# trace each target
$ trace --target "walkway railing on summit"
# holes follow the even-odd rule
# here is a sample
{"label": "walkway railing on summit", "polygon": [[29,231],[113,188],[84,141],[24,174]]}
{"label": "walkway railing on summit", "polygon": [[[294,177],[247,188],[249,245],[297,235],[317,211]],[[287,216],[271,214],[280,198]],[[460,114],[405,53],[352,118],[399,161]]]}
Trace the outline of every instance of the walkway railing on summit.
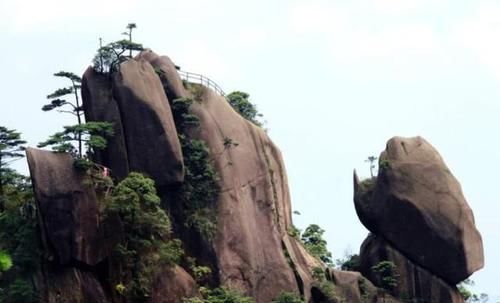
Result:
{"label": "walkway railing on summit", "polygon": [[219,85],[210,79],[200,74],[194,73],[179,70],[177,71],[181,79],[187,81],[187,82],[196,83],[200,84],[212,89],[221,96],[226,97],[225,93]]}

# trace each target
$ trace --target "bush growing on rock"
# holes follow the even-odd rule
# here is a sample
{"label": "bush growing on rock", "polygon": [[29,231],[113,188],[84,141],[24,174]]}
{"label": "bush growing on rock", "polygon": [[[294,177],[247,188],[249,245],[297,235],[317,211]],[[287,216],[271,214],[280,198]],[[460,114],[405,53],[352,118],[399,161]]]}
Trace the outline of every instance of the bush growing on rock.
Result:
{"label": "bush growing on rock", "polygon": [[172,109],[174,118],[178,133],[183,155],[185,168],[185,180],[177,192],[175,199],[182,202],[184,215],[185,216],[184,225],[189,228],[193,228],[206,239],[210,240],[214,237],[216,229],[216,219],[213,208],[218,196],[220,189],[218,182],[218,176],[212,164],[208,147],[204,141],[190,138],[188,132],[191,128],[199,126],[199,121],[197,117],[189,112],[189,108],[192,104],[192,100],[188,98],[174,99]]}
{"label": "bush growing on rock", "polygon": [[262,114],[258,113],[256,106],[249,101],[250,94],[240,91],[236,91],[227,95],[226,97],[230,105],[239,113],[246,119],[258,126],[262,127],[262,122],[259,121],[258,118],[262,117]]}
{"label": "bush growing on rock", "polygon": [[333,264],[331,251],[330,253],[327,248],[327,243],[325,239],[324,241],[323,235],[325,231],[322,228],[315,224],[311,224],[306,228],[301,237],[304,246],[308,251],[312,255],[316,257],[326,264],[331,265]]}
{"label": "bush growing on rock", "polygon": [[274,303],[305,303],[305,302],[301,297],[294,293],[286,292],[282,292],[276,299],[271,302]]}
{"label": "bush growing on rock", "polygon": [[199,289],[203,298],[189,298],[184,300],[184,303],[254,303],[253,299],[249,297],[244,296],[238,291],[223,287],[219,288],[211,289],[203,288],[203,287]]}
{"label": "bush growing on rock", "polygon": [[134,302],[142,302],[149,296],[155,274],[162,265],[171,265],[179,261],[182,251],[180,240],[170,240],[171,227],[170,220],[166,214],[160,207],[160,199],[156,194],[154,181],[138,173],[130,173],[128,177],[118,184],[115,189],[111,200],[105,211],[105,216],[118,215],[122,223],[123,229],[123,237],[121,243],[116,247],[111,261],[118,270],[116,276],[112,277],[115,283],[117,291],[128,299]]}

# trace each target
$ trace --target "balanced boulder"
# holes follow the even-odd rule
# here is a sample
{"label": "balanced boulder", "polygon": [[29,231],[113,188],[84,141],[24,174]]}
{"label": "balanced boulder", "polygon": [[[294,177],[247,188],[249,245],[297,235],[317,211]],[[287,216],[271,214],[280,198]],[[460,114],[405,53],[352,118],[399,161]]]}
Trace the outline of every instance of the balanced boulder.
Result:
{"label": "balanced boulder", "polygon": [[373,233],[382,237],[411,261],[445,280],[451,285],[464,280],[474,272],[483,267],[484,261],[482,239],[475,226],[473,214],[464,197],[460,185],[448,168],[437,151],[421,137],[408,138],[396,137],[388,141],[386,149],[380,156],[378,178],[360,183],[355,176],[355,207],[361,222]]}

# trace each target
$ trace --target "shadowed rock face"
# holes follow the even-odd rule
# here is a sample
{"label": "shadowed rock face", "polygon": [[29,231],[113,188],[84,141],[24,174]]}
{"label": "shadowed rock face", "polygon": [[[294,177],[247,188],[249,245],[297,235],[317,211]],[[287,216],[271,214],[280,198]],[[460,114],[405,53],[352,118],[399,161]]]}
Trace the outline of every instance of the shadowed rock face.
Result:
{"label": "shadowed rock face", "polygon": [[[90,66],[83,77],[82,86],[82,93],[83,105],[87,121],[105,121],[113,123],[115,134],[109,141],[108,146],[105,151],[97,153],[96,161],[110,168],[114,177],[122,179],[131,171],[142,172],[153,178],[159,187],[182,182],[184,177],[184,170],[181,149],[171,111],[170,106],[161,82],[150,63],[141,58],[129,60],[120,65],[120,71],[115,74],[111,81],[108,76],[97,73]],[[170,71],[167,59],[159,58],[159,63],[163,69]]]}
{"label": "shadowed rock face", "polygon": [[483,249],[481,237],[475,226],[473,215],[462,193],[460,185],[451,173],[436,150],[421,137],[407,138],[396,137],[388,141],[386,149],[380,156],[380,170],[372,193],[367,196],[361,192],[361,186],[355,179],[355,206],[361,221],[370,231],[385,238],[395,248],[414,262],[450,283],[455,284],[465,279],[475,271],[483,267]]}
{"label": "shadowed rock face", "polygon": [[41,290],[39,301],[46,303],[58,303],[62,302],[81,303],[95,302],[96,303],[111,303],[99,282],[92,273],[81,271],[75,268],[65,268],[67,269],[57,270],[57,271],[46,269],[44,273],[44,279],[40,279],[42,282],[40,286]]}
{"label": "shadowed rock face", "polygon": [[372,271],[372,267],[383,261],[388,261],[393,262],[396,266],[398,276],[399,275],[394,293],[397,297],[417,300],[421,302],[458,303],[465,302],[462,297],[454,285],[450,285],[443,280],[410,261],[380,237],[371,234],[364,242],[361,247],[360,255],[361,265],[361,271],[363,275],[372,281],[377,285],[381,285],[379,277]]}
{"label": "shadowed rock face", "polygon": [[114,135],[108,139],[107,148],[103,151],[96,151],[96,157],[95,161],[104,165],[111,169],[112,175],[119,179],[125,178],[129,171],[129,167],[126,147],[120,112],[117,102],[112,93],[112,84],[107,75],[103,75],[95,72],[93,68],[89,67],[84,74],[82,78],[82,94],[83,104],[86,121],[104,121],[113,123]]}
{"label": "shadowed rock face", "polygon": [[147,61],[132,59],[120,64],[120,70],[115,76],[113,88],[114,95],[118,102],[124,132],[130,170],[144,172],[154,179],[158,187],[182,181],[184,176],[182,153],[170,107],[161,83],[153,68]]}
{"label": "shadowed rock face", "polygon": [[70,155],[28,148],[26,152],[41,224],[44,248],[55,256],[57,261],[63,265],[76,261],[90,265],[94,265],[107,256],[115,243],[117,243],[116,234],[119,229],[119,225],[99,225],[98,203],[95,192],[91,186],[85,186],[84,175],[79,173],[74,169],[73,160]]}

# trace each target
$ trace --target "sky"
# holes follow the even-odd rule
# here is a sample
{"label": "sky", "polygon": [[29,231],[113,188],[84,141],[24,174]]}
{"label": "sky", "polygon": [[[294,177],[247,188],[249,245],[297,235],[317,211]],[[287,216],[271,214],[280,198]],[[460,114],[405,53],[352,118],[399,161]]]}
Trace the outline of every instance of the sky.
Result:
{"label": "sky", "polygon": [[[497,270],[500,270],[499,202],[498,195],[500,107],[500,2],[491,0],[324,0],[231,1],[227,0],[140,1],[54,0],[0,0],[0,27],[2,51],[0,58],[0,125],[19,130],[32,147],[65,125],[73,123],[70,117],[41,111],[46,95],[67,83],[51,76],[62,69],[82,75],[98,47],[99,36],[106,42],[118,40],[127,23],[135,22],[134,40],[170,58],[184,70],[203,74],[215,81],[227,92],[238,90],[248,92],[267,122],[270,136],[282,151],[288,172],[293,208],[302,214],[293,216],[299,228],[315,223],[326,230],[325,237],[335,258],[342,258],[346,252],[357,253],[367,232],[356,216],[352,199],[352,172],[355,168],[362,177],[369,177],[369,165],[363,160],[372,155],[378,156],[392,136],[422,136],[435,146],[461,184],[483,238],[485,254],[485,268],[471,276],[476,283],[475,290],[500,299]],[[19,170],[27,172],[25,160],[14,164]]]}

